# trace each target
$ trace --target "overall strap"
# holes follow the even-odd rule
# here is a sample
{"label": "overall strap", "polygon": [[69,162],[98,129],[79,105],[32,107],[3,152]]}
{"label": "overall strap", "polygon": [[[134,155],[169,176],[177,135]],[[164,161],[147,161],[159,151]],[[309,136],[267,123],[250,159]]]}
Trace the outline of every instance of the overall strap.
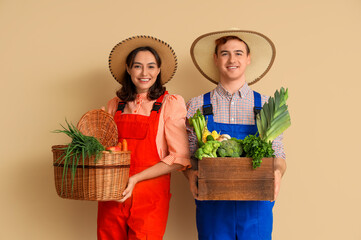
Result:
{"label": "overall strap", "polygon": [[127,103],[122,101],[118,103],[118,106],[117,111],[120,111],[122,113],[124,110],[126,104]]}
{"label": "overall strap", "polygon": [[262,107],[261,96],[258,92],[254,91],[253,90],[254,96],[254,110],[255,120],[258,113],[259,114],[261,111]]}
{"label": "overall strap", "polygon": [[168,91],[165,91],[165,93],[159,97],[153,105],[150,116],[150,119],[152,119],[156,118],[157,115],[160,111],[163,101],[164,97],[168,94]]}
{"label": "overall strap", "polygon": [[208,123],[213,123],[213,108],[210,99],[210,92],[204,94],[203,99],[203,106],[202,108],[204,117],[205,115],[206,117],[207,115]]}

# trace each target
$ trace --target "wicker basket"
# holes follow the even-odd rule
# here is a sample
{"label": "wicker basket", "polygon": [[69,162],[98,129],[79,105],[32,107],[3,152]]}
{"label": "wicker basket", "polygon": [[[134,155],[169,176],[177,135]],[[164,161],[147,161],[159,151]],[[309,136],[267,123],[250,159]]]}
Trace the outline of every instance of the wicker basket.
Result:
{"label": "wicker basket", "polygon": [[[63,178],[63,173],[64,167],[61,163],[63,159],[58,160],[65,151],[66,145],[56,145],[52,146],[55,184],[57,193],[60,197],[69,199],[101,201],[118,200],[122,199],[122,194],[127,184],[129,176],[130,158],[130,151],[120,152],[113,152],[103,151],[101,156],[95,164],[94,157],[85,158],[84,165],[81,162],[78,166],[73,181],[70,167]],[[112,116],[104,111],[100,110],[93,110],[86,113],[79,122],[77,128],[85,135],[96,137],[105,147],[113,146],[117,144],[118,138],[117,128]]]}
{"label": "wicker basket", "polygon": [[96,109],[98,110],[92,110],[83,115],[79,121],[77,127],[79,131],[83,134],[87,136],[92,136],[98,139],[101,144],[105,147],[115,146],[118,142],[118,133],[116,124],[114,121],[112,116],[106,112],[102,110]]}

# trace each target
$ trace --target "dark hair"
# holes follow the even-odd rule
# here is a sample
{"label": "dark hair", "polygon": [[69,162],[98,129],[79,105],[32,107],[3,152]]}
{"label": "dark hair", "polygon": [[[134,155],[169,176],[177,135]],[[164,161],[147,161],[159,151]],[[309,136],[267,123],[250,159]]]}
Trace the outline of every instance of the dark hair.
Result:
{"label": "dark hair", "polygon": [[246,47],[247,53],[248,56],[250,54],[250,50],[246,42],[241,39],[240,38],[236,36],[230,35],[231,36],[226,36],[219,38],[215,40],[216,47],[215,48],[215,52],[216,56],[218,52],[218,47],[226,43],[227,41],[232,40],[238,40],[244,43]]}
{"label": "dark hair", "polygon": [[[123,101],[135,101],[137,93],[136,87],[132,81],[131,77],[127,71],[125,71],[122,83],[122,87],[115,94]],[[130,52],[126,59],[126,64],[129,68],[133,67],[135,56],[141,51],[147,51],[151,52],[154,56],[158,67],[161,68],[161,60],[157,52],[152,48],[148,46],[144,46],[146,47],[141,47],[137,48]],[[161,73],[160,71],[155,82],[149,89],[147,96],[149,100],[154,100],[158,98],[163,95],[166,89],[161,83]]]}

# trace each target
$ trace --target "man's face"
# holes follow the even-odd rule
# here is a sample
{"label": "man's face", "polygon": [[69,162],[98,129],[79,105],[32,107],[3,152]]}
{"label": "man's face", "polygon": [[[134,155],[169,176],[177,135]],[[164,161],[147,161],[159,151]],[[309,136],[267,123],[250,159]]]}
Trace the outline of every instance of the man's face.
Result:
{"label": "man's face", "polygon": [[245,71],[246,67],[250,64],[250,56],[251,55],[247,54],[246,45],[242,42],[233,38],[232,40],[228,40],[225,44],[219,46],[217,54],[214,55],[214,60],[217,67],[219,71],[221,81],[237,81],[239,80],[245,82]]}

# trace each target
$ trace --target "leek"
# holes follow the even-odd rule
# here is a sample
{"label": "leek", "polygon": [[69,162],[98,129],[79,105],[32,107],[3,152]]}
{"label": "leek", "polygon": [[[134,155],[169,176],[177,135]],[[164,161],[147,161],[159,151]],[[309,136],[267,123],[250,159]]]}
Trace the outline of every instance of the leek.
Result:
{"label": "leek", "polygon": [[264,104],[260,114],[257,114],[256,121],[260,138],[266,142],[271,142],[287,129],[291,125],[290,116],[288,111],[288,107],[286,104],[288,97],[288,89],[285,90],[283,87],[279,90],[281,91],[276,90],[274,97],[270,97],[267,103]]}

